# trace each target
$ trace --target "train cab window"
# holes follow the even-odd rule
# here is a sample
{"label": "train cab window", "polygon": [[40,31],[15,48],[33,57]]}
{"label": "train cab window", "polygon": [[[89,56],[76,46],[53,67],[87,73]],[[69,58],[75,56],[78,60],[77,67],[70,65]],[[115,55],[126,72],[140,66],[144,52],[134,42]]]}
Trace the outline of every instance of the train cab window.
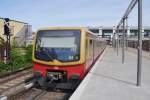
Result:
{"label": "train cab window", "polygon": [[80,58],[80,38],[81,32],[78,30],[45,30],[43,31],[39,31],[37,34],[35,50],[35,58],[38,59],[46,61],[53,61],[54,59],[62,62],[73,61],[78,61]]}

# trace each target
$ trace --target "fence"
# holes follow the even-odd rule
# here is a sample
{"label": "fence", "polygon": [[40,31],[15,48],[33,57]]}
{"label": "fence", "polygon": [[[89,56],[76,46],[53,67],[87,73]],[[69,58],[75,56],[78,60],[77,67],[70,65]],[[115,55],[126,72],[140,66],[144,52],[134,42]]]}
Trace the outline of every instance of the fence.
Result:
{"label": "fence", "polygon": [[[143,40],[142,43],[142,50],[146,51],[150,51],[150,41],[148,40]],[[128,47],[135,48],[137,48],[138,44],[138,41],[134,40],[135,41],[131,40],[128,40]]]}

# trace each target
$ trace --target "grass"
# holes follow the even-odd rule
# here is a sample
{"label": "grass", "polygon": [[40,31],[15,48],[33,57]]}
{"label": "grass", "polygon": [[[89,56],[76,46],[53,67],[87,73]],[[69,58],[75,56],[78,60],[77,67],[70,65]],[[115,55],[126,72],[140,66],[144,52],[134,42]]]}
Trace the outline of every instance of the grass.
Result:
{"label": "grass", "polygon": [[30,45],[24,49],[26,50],[25,54],[22,54],[20,50],[16,48],[12,47],[12,49],[10,53],[10,57],[11,57],[10,61],[5,64],[3,61],[0,61],[0,75],[8,72],[20,69],[27,67],[32,66],[32,45]]}

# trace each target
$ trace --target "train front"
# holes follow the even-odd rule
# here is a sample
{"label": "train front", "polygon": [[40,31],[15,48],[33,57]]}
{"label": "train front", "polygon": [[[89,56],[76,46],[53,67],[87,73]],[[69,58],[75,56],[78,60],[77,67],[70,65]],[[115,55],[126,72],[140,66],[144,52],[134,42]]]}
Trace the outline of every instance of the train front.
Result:
{"label": "train front", "polygon": [[33,49],[33,70],[34,76],[37,80],[40,85],[43,86],[47,86],[49,82],[50,83],[67,83],[71,80],[79,80],[83,78],[84,72],[84,66],[83,61],[84,63],[83,57],[84,59],[83,55],[80,54],[84,52],[79,48],[84,44],[82,43],[81,42],[81,30],[76,30],[78,29],[73,30],[69,29],[51,29],[49,30],[39,30],[37,33],[35,43]]}

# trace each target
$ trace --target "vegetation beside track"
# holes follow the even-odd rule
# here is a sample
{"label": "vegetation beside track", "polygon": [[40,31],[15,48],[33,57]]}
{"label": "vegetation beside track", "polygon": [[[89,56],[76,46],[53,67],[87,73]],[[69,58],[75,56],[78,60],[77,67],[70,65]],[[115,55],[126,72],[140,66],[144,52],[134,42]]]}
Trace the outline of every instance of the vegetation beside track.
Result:
{"label": "vegetation beside track", "polygon": [[24,48],[23,47],[24,51],[22,51],[18,48],[16,48],[12,46],[11,53],[10,51],[10,56],[11,58],[9,59],[11,60],[6,63],[6,64],[2,61],[0,61],[0,75],[1,75],[14,71],[29,67],[30,66],[32,66],[32,45],[30,45],[28,46]]}

